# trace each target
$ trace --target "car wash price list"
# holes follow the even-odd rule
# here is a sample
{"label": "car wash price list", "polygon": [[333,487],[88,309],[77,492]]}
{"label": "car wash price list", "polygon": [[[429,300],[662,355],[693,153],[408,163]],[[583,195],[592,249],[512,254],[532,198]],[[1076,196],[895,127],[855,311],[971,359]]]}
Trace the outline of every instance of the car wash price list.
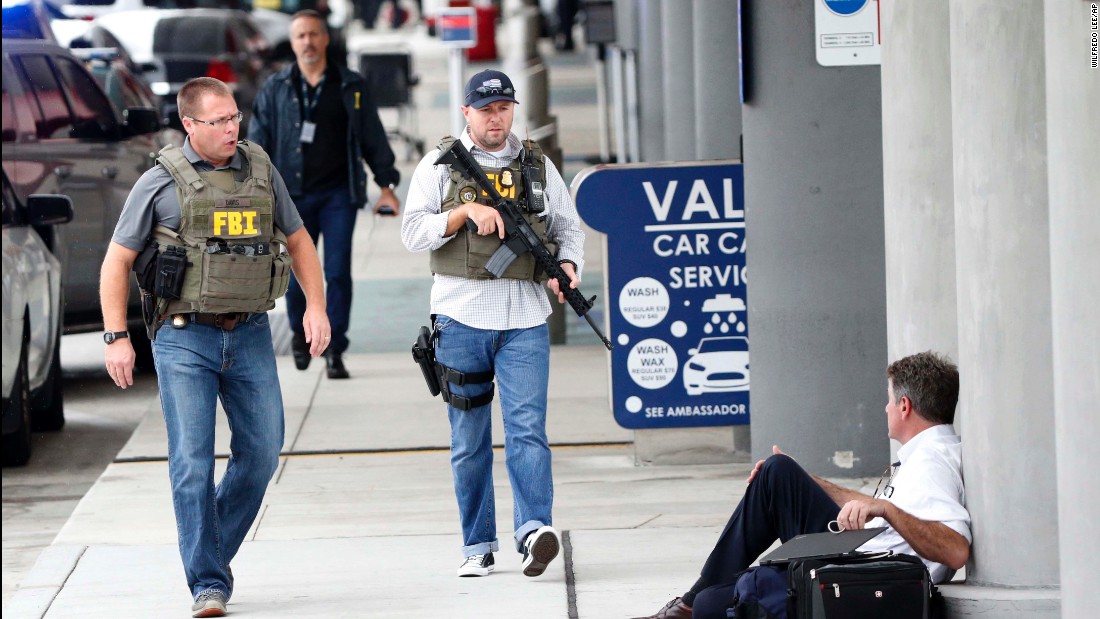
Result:
{"label": "car wash price list", "polygon": [[734,161],[596,166],[580,173],[572,185],[578,209],[587,224],[607,235],[607,298],[611,335],[616,344],[612,354],[612,407],[617,422],[628,429],[748,424],[749,420],[749,333],[746,318],[747,268],[742,166]]}

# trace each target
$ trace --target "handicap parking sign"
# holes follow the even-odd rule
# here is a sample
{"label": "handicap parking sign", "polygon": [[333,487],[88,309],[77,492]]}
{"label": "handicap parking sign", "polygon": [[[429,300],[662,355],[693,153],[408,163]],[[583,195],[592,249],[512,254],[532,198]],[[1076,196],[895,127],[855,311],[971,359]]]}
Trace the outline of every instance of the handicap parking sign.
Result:
{"label": "handicap parking sign", "polygon": [[581,172],[572,185],[579,214],[589,226],[607,234],[607,303],[614,349],[611,353],[612,408],[618,424],[631,429],[749,424],[750,365],[746,299],[747,277],[742,167],[739,161],[716,161],[661,164],[602,165]]}

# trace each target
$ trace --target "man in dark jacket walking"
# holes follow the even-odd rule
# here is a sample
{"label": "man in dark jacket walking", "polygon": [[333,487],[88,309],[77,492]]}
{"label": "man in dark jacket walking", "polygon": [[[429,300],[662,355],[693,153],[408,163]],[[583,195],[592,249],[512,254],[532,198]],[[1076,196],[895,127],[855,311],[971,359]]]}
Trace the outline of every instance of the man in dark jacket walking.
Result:
{"label": "man in dark jacket walking", "polygon": [[[248,137],[266,150],[282,175],[315,244],[324,236],[323,258],[328,314],[333,336],[326,356],[328,378],[349,378],[341,356],[346,351],[352,294],[351,262],[353,233],[357,210],[367,203],[367,175],[362,162],[368,164],[382,193],[375,202],[375,213],[396,215],[401,202],[393,192],[400,180],[393,151],[362,76],[326,61],[329,38],[324,18],[314,10],[300,10],[291,20],[291,43],[297,62],[269,79],[254,102]],[[288,315],[293,334],[292,345],[296,367],[302,371],[308,367],[310,358],[302,326],[305,299],[299,284],[292,280],[287,296]]]}

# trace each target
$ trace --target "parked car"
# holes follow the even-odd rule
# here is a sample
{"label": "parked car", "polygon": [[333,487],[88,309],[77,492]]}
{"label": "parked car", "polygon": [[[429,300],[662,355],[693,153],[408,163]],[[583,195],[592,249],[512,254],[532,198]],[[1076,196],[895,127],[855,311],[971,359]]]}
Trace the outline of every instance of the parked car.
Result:
{"label": "parked car", "polygon": [[[181,128],[174,98],[186,80],[203,76],[214,77],[228,84],[233,91],[239,108],[244,111],[250,110],[254,99],[273,68],[269,43],[248,14],[241,11],[217,9],[186,9],[182,10],[148,10],[111,13],[98,18],[95,22],[113,33],[129,51],[135,62],[152,64],[154,69],[146,74],[154,93],[162,97],[165,115],[176,129]],[[247,118],[241,132],[247,132]]]}
{"label": "parked car", "polygon": [[[5,40],[3,47],[3,169],[17,197],[25,202],[31,194],[60,194],[70,196],[76,208],[72,223],[58,229],[50,243],[61,261],[64,285],[64,332],[73,333],[96,331],[103,329],[99,299],[99,269],[127,195],[140,176],[154,164],[159,143],[166,141],[157,111],[137,106],[118,111],[83,65],[70,51],[45,41]],[[141,321],[140,304],[135,285],[130,304],[130,330],[141,368],[152,368],[152,358]]]}
{"label": "parked car", "polygon": [[[276,55],[281,58],[293,58],[289,43],[289,14],[261,7],[261,2],[253,3],[247,0],[64,0],[64,5],[59,9],[66,15],[75,19],[89,20],[116,12],[149,9],[183,9],[206,8],[243,10],[250,13],[255,20],[258,28],[268,40]],[[297,0],[293,0],[295,8],[299,5]]]}
{"label": "parked car", "polygon": [[74,0],[57,0],[64,3],[59,9],[70,17],[80,19],[93,19],[110,13],[150,8],[154,9],[191,8],[220,8],[249,10],[251,3],[247,0]]}
{"label": "parked car", "polygon": [[[89,21],[73,19],[52,21],[53,29],[60,45],[69,47],[75,56],[84,62],[85,66],[117,109],[138,108],[163,109],[161,98],[153,92],[143,76],[147,66],[136,63],[121,43],[106,29]],[[173,128],[155,134],[158,150],[169,143],[181,145],[185,134]],[[165,119],[161,119],[166,126],[170,123]]]}
{"label": "parked car", "polygon": [[66,17],[57,6],[46,0],[3,0],[2,9],[2,31],[3,39],[39,39],[51,41],[55,41],[51,26],[52,20]]}
{"label": "parked car", "polygon": [[31,456],[31,430],[59,430],[64,423],[63,400],[60,360],[60,341],[62,329],[61,287],[62,267],[50,244],[57,241],[52,232],[53,226],[66,223],[73,218],[72,200],[65,195],[32,195],[25,205],[18,199],[5,173],[2,184],[3,217],[2,248],[3,313],[2,368],[2,450],[3,466],[22,466]]}

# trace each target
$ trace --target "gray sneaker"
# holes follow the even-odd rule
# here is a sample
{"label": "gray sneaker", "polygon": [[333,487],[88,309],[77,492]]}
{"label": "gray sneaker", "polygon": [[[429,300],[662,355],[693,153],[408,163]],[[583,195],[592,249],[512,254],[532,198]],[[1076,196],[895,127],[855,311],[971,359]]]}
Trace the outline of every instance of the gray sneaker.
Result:
{"label": "gray sneaker", "polygon": [[226,594],[219,589],[208,589],[199,593],[192,607],[193,617],[199,618],[212,617],[224,617],[227,611],[226,604]]}

